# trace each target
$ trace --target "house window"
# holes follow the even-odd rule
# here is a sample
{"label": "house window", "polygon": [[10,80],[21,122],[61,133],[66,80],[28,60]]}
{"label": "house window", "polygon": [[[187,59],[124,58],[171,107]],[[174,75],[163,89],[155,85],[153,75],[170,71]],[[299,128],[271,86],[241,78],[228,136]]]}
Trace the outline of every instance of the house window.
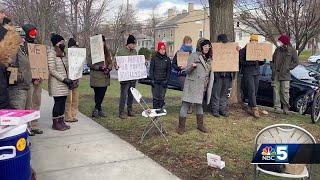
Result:
{"label": "house window", "polygon": [[173,36],[173,30],[171,30],[171,34],[170,34],[172,38]]}
{"label": "house window", "polygon": [[138,40],[138,46],[142,45],[141,44],[140,40],[139,42]]}
{"label": "house window", "polygon": [[170,49],[170,53],[173,53],[173,46],[171,44]]}
{"label": "house window", "polygon": [[166,36],[165,32],[163,36],[166,37]]}
{"label": "house window", "polygon": [[146,42],[146,46],[147,48],[149,44],[147,40]]}
{"label": "house window", "polygon": [[145,44],[143,40],[142,42],[142,47],[144,47],[144,43]]}
{"label": "house window", "polygon": [[199,38],[203,38],[203,31],[201,29],[199,32]]}

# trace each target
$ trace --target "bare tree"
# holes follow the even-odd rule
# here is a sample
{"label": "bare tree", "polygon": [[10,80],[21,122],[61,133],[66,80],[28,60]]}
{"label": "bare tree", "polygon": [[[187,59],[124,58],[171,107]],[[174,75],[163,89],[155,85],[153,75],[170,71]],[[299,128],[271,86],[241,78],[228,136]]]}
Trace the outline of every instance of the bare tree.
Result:
{"label": "bare tree", "polygon": [[282,34],[287,34],[293,38],[295,47],[299,54],[303,51],[309,41],[314,38],[318,36],[320,32],[320,14],[319,10],[320,6],[320,0],[265,0],[259,1],[239,0],[237,7],[239,12],[236,16],[240,22],[247,26],[252,28],[261,34],[266,37],[275,44],[277,42],[276,37]]}

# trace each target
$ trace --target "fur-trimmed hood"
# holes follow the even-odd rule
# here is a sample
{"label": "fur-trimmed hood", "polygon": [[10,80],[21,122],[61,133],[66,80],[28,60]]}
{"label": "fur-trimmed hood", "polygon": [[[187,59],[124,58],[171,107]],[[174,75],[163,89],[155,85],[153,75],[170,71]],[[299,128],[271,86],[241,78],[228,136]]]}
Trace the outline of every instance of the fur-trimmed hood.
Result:
{"label": "fur-trimmed hood", "polygon": [[3,26],[7,31],[5,34],[4,38],[0,41],[0,63],[3,64],[7,64],[10,59],[10,57],[14,56],[17,52],[19,47],[20,42],[20,38],[19,34],[15,31],[15,27],[6,25],[4,26]]}

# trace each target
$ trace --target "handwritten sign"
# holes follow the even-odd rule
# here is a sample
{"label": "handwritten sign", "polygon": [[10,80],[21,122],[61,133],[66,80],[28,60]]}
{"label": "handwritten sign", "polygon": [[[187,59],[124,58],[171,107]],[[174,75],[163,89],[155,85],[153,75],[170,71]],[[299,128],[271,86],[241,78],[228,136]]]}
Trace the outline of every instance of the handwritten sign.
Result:
{"label": "handwritten sign", "polygon": [[239,71],[239,52],[237,51],[238,43],[212,43],[213,54],[212,69],[215,72],[235,72]]}
{"label": "handwritten sign", "polygon": [[76,80],[82,78],[82,73],[84,64],[86,60],[86,49],[84,48],[68,48],[68,64],[69,62],[68,71],[68,75],[69,79],[74,80]]}
{"label": "handwritten sign", "polygon": [[10,72],[9,83],[10,84],[15,84],[16,80],[17,82],[18,76],[18,68],[10,67],[8,67],[7,70],[8,71]]}
{"label": "handwritten sign", "polygon": [[35,44],[28,43],[28,47],[29,59],[31,68],[32,76],[33,79],[40,79],[47,80],[49,75],[48,70],[47,53],[47,49],[45,45]]}
{"label": "handwritten sign", "polygon": [[187,60],[189,56],[189,53],[187,52],[178,52],[177,55],[177,62],[178,66],[185,66],[187,64]]}
{"label": "handwritten sign", "polygon": [[95,35],[97,36],[90,37],[90,44],[91,52],[92,64],[94,64],[105,61],[104,50],[103,44],[102,35]]}
{"label": "handwritten sign", "polygon": [[133,80],[142,79],[147,77],[147,69],[145,63],[145,58],[143,55],[140,55],[136,56],[117,56],[116,59],[117,65],[119,66],[118,75],[118,80],[120,81],[124,81]]}
{"label": "handwritten sign", "polygon": [[247,61],[263,61],[265,60],[272,61],[272,48],[273,50],[272,44],[268,43],[249,43],[248,45],[247,43],[246,53],[246,57]]}

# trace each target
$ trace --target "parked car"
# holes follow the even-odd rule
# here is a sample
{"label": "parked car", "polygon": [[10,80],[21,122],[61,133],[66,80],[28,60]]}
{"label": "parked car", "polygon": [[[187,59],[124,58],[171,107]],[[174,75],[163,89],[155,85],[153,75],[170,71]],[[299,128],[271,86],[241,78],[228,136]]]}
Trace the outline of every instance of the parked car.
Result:
{"label": "parked car", "polygon": [[313,55],[308,58],[308,62],[315,63],[319,63],[320,65],[320,54],[315,54],[317,55]]}
{"label": "parked car", "polygon": [[87,64],[84,64],[83,69],[83,70],[82,74],[85,75],[90,74],[90,69]]}
{"label": "parked car", "polygon": [[[290,85],[290,102],[291,110],[298,112],[303,101],[305,97],[313,98],[313,95],[316,89],[318,89],[316,80],[312,77],[308,76],[310,71],[305,65],[300,64],[294,69],[290,71],[292,78]],[[260,66],[260,72],[261,74],[259,80],[259,88],[257,98],[258,104],[263,105],[269,106],[273,106],[273,89],[271,85],[271,78],[272,72],[269,63],[265,63],[267,64]],[[305,112],[300,113],[306,113],[310,107],[305,108]]]}

